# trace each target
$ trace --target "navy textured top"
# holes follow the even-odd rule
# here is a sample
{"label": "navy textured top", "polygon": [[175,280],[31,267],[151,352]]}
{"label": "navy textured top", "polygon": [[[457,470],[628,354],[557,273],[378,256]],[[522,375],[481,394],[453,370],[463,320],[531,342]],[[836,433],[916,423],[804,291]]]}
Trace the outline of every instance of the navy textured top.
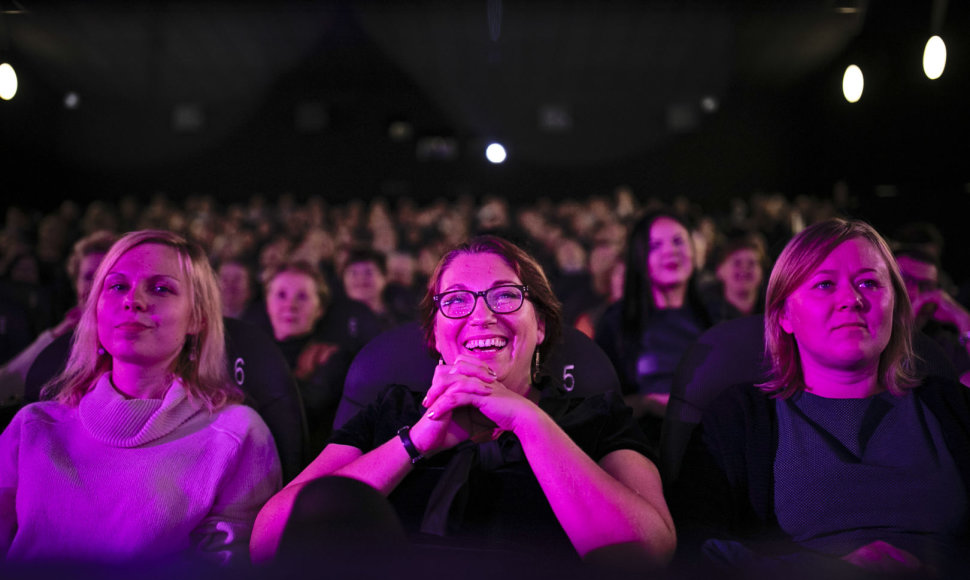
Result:
{"label": "navy textured top", "polygon": [[962,533],[967,511],[966,489],[952,457],[943,440],[940,422],[910,393],[898,398],[888,392],[862,399],[833,399],[802,392],[787,400],[776,400],[779,439],[774,465],[776,515],[781,529],[804,547],[840,556],[879,539],[911,552],[924,562],[932,562],[953,551],[952,539]]}

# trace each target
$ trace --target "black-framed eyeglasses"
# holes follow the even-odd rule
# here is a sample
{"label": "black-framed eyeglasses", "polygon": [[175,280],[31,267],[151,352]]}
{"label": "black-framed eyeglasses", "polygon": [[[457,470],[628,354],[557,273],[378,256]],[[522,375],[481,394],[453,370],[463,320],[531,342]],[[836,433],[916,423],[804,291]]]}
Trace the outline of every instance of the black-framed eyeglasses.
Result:
{"label": "black-framed eyeglasses", "polygon": [[488,308],[493,312],[499,314],[508,314],[518,311],[522,306],[525,298],[528,294],[528,286],[514,284],[496,286],[483,291],[458,290],[445,292],[435,295],[433,299],[441,313],[446,317],[454,319],[467,317],[474,311],[479,297],[483,297]]}

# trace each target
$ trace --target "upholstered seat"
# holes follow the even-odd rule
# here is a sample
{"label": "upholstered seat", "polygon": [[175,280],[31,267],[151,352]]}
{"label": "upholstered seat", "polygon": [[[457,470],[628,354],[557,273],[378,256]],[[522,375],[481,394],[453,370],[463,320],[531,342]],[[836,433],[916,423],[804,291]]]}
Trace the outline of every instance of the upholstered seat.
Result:
{"label": "upholstered seat", "polygon": [[[411,322],[382,333],[366,345],[354,359],[346,377],[343,395],[336,414],[334,429],[338,428],[377,397],[383,388],[391,384],[402,384],[416,391],[426,391],[430,386],[437,360],[429,351],[424,341],[424,335],[418,323]],[[551,376],[552,384],[574,396],[583,396],[612,390],[620,393],[619,381],[610,360],[593,341],[574,328],[565,327],[561,342],[542,366]]]}

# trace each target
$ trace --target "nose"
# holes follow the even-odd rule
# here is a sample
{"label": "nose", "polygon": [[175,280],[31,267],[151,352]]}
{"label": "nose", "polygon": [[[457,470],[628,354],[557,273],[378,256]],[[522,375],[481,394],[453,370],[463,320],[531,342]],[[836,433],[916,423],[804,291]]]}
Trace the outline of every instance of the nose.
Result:
{"label": "nose", "polygon": [[138,285],[133,285],[125,298],[125,308],[131,310],[144,311],[146,307],[146,304],[144,292]]}
{"label": "nose", "polygon": [[840,292],[839,297],[839,304],[841,309],[863,309],[866,305],[865,299],[859,289],[849,284],[846,289]]}
{"label": "nose", "polygon": [[476,300],[472,311],[469,315],[469,319],[474,323],[487,324],[495,319],[495,313],[490,309],[486,303],[484,296],[476,296]]}

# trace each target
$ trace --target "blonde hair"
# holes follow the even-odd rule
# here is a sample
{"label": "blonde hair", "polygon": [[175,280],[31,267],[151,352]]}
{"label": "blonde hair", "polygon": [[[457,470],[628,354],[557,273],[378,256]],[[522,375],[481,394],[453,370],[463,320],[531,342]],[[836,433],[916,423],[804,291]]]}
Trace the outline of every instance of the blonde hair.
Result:
{"label": "blonde hair", "polygon": [[917,380],[913,370],[915,357],[912,347],[913,322],[911,305],[898,267],[888,244],[872,226],[862,221],[835,218],[812,225],[793,238],[785,247],[772,270],[768,283],[764,321],[766,354],[771,363],[771,379],[758,386],[780,398],[787,398],[805,388],[800,358],[794,337],[783,330],[781,323],[787,299],[815,270],[836,247],[849,240],[860,239],[868,241],[880,254],[887,267],[894,295],[891,337],[880,357],[878,370],[880,384],[897,396],[916,384]]}
{"label": "blonde hair", "polygon": [[213,412],[228,404],[242,402],[243,394],[229,379],[226,367],[225,341],[220,294],[215,275],[206,256],[200,247],[171,232],[160,230],[144,230],[127,233],[110,248],[95,274],[92,299],[87,301],[72,342],[71,352],[64,371],[44,387],[44,398],[51,398],[70,406],[77,406],[83,396],[92,389],[99,377],[112,368],[112,356],[101,348],[98,337],[97,306],[107,275],[123,255],[135,247],[146,244],[156,244],[172,248],[177,254],[180,267],[186,279],[190,304],[190,326],[200,330],[197,334],[189,336],[174,363],[173,374],[182,379],[189,397],[202,402],[209,411]]}

